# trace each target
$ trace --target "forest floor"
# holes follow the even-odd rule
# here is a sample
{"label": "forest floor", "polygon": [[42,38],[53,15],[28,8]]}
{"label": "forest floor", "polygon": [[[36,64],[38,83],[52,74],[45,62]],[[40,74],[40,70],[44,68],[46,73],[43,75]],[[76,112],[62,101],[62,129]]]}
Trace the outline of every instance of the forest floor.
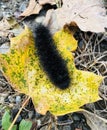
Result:
{"label": "forest floor", "polygon": [[[30,100],[26,107],[22,110],[15,124],[18,126],[20,123],[22,119],[26,119],[32,121],[33,123],[31,130],[85,130],[107,130],[107,78],[105,78],[99,90],[99,95],[101,96],[101,100],[97,101],[97,102],[84,105],[83,108],[87,111],[83,112],[81,111],[73,113],[58,117],[55,117],[48,112],[45,116],[42,115],[36,112],[33,105],[32,100]],[[107,75],[107,37],[103,33],[99,33],[85,32],[78,30],[80,31],[75,34],[75,37],[78,41],[78,47],[74,54],[76,67],[81,70],[87,70],[106,77]],[[32,23],[36,17],[31,16],[33,17],[26,18],[23,20],[19,18],[19,16],[26,8],[28,6],[29,0],[1,0],[0,3],[0,52],[3,52],[8,51],[10,43],[9,38],[15,36],[17,36],[23,29],[24,23],[27,23],[30,27]],[[21,106],[21,105],[26,97],[24,94],[21,94],[13,90],[12,87],[6,80],[0,71],[0,129],[2,130],[2,119],[3,115],[8,108],[10,111],[11,120],[13,120],[18,112]],[[7,29],[9,25],[6,21],[10,20],[11,18],[13,23],[15,21],[20,23],[18,28],[13,28]],[[94,63],[95,59],[100,59],[98,63]],[[3,24],[6,24],[4,29],[2,29]]]}

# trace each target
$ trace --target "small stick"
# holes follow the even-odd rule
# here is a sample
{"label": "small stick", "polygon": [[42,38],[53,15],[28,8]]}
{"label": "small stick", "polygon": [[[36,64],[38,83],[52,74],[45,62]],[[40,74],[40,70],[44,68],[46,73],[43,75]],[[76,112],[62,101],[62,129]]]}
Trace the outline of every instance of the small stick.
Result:
{"label": "small stick", "polygon": [[16,121],[18,117],[22,110],[25,106],[29,100],[30,99],[30,95],[25,101],[20,109],[17,114],[13,121],[8,130],[12,130],[12,128]]}

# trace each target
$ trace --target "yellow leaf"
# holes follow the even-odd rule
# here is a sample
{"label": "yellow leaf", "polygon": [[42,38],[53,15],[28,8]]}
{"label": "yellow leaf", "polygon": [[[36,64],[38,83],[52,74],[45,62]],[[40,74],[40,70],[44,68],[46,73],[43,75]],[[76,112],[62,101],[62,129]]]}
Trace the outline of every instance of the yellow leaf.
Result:
{"label": "yellow leaf", "polygon": [[99,99],[98,92],[98,88],[100,84],[103,79],[103,77],[97,75],[91,72],[82,71],[75,68],[75,66],[72,53],[70,52],[75,50],[77,46],[77,42],[70,33],[66,32],[64,32],[64,30],[57,32],[54,36],[55,43],[60,53],[67,62],[67,65],[71,79],[70,87],[65,90],[61,90],[55,87],[50,81],[40,65],[38,57],[35,52],[34,41],[31,31],[26,27],[24,31],[20,35],[16,37],[11,39],[11,44],[10,51],[6,54],[0,54],[0,66],[5,76],[10,83],[14,88],[15,89],[30,96],[31,97],[33,102],[36,109],[39,113],[44,114],[48,111],[49,111],[55,115],[61,115],[80,110],[81,106],[87,103],[93,102]]}

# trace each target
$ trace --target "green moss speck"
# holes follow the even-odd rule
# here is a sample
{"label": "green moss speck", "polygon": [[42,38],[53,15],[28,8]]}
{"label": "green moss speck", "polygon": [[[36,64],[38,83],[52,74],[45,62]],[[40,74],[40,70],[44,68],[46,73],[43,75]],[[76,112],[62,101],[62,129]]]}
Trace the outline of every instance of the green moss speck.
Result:
{"label": "green moss speck", "polygon": [[19,81],[23,83],[25,86],[26,83],[26,79],[25,81],[24,77],[21,77]]}
{"label": "green moss speck", "polygon": [[3,72],[6,73],[7,69],[4,67],[2,67]]}
{"label": "green moss speck", "polygon": [[15,52],[12,48],[11,50],[11,53],[14,54],[15,54]]}

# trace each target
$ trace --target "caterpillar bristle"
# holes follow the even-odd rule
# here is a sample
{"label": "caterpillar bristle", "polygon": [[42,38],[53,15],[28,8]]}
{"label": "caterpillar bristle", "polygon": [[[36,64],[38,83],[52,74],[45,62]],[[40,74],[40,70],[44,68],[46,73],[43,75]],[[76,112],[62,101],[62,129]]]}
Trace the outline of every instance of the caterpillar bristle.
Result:
{"label": "caterpillar bristle", "polygon": [[65,62],[64,60],[59,53],[56,47],[52,38],[52,36],[48,28],[41,24],[37,25],[39,26],[36,26],[34,31],[35,35],[35,46],[37,50],[37,54],[39,58],[39,59],[44,71],[45,71],[51,82],[56,86],[61,89],[65,89],[69,87],[70,81],[69,73]]}

